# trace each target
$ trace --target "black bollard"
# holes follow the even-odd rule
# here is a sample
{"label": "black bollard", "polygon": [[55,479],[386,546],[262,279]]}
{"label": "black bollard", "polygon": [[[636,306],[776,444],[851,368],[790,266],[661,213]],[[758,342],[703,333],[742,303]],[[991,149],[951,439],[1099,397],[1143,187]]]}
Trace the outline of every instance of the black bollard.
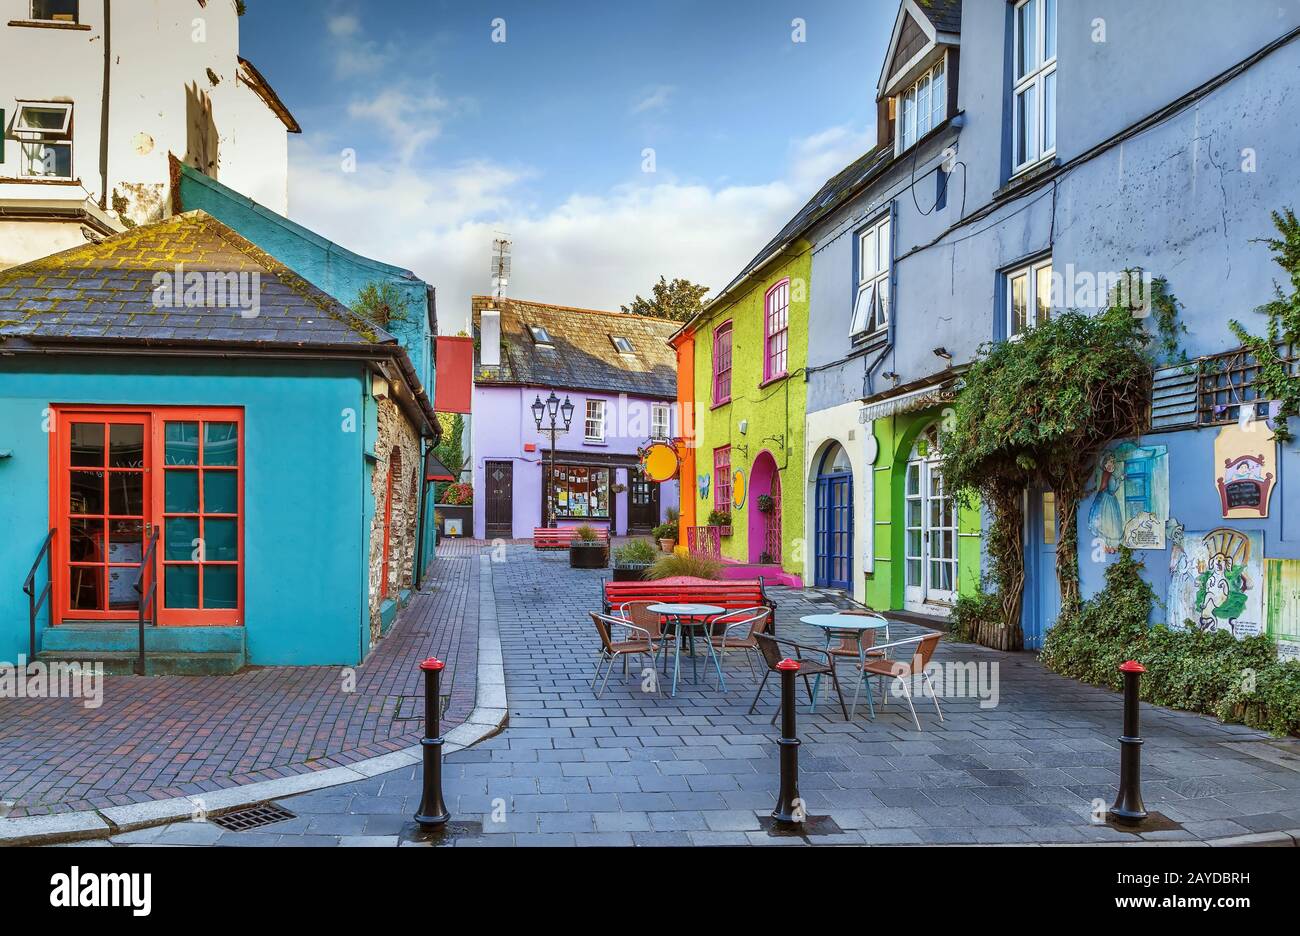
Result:
{"label": "black bollard", "polygon": [[1138,661],[1131,660],[1118,667],[1124,675],[1124,734],[1119,740],[1121,745],[1120,783],[1117,799],[1108,814],[1118,822],[1126,824],[1138,824],[1148,817],[1144,806],[1141,791],[1140,749],[1143,742],[1139,736],[1139,686],[1141,674],[1146,670]]}
{"label": "black bollard", "polygon": [[414,819],[425,830],[434,830],[448,822],[450,816],[443,799],[441,783],[442,747],[444,743],[440,729],[439,694],[440,675],[445,666],[442,661],[432,658],[422,662],[419,667],[426,675],[425,688],[426,735],[421,742],[423,754],[423,791],[421,803]]}
{"label": "black bollard", "polygon": [[777,804],[771,815],[780,824],[801,824],[803,819],[802,809],[796,805],[799,798],[798,785],[798,750],[800,743],[796,735],[796,719],[795,715],[796,693],[795,681],[800,668],[799,663],[788,658],[776,665],[781,677],[781,736],[778,742],[780,746],[780,790]]}

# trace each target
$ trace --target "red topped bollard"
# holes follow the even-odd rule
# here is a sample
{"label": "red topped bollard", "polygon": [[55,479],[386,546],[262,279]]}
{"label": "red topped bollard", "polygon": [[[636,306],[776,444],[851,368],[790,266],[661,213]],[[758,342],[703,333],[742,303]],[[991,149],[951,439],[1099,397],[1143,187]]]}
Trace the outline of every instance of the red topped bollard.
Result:
{"label": "red topped bollard", "polygon": [[440,678],[445,665],[441,660],[430,658],[420,663],[419,668],[425,675],[425,716],[426,726],[425,737],[421,740],[423,759],[423,791],[420,805],[414,819],[424,830],[435,830],[448,822],[450,816],[443,799],[441,783],[442,749],[444,743],[440,728]]}
{"label": "red topped bollard", "polygon": [[780,790],[777,804],[771,815],[779,824],[801,824],[804,819],[802,806],[799,802],[798,781],[798,750],[800,743],[796,735],[796,721],[795,710],[796,690],[795,681],[801,665],[795,660],[786,659],[777,664],[781,679],[781,736],[778,741],[780,748]]}
{"label": "red topped bollard", "polygon": [[1117,822],[1134,825],[1147,818],[1141,792],[1140,761],[1140,752],[1142,741],[1139,735],[1139,713],[1140,679],[1146,668],[1136,661],[1130,660],[1117,667],[1124,676],[1124,720],[1123,735],[1119,739],[1121,746],[1120,785],[1116,800],[1108,814]]}

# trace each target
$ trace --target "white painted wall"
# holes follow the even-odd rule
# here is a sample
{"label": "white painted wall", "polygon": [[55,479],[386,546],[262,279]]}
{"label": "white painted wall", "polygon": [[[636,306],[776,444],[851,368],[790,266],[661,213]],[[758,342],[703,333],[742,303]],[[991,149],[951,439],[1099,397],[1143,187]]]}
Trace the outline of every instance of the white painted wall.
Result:
{"label": "white painted wall", "polygon": [[853,470],[854,538],[853,599],[861,603],[865,602],[865,584],[864,571],[872,571],[873,564],[871,531],[874,525],[873,503],[874,471],[867,459],[868,447],[875,444],[870,425],[859,424],[860,402],[854,401],[808,414],[806,418],[805,476],[807,483],[805,518],[804,583],[812,585],[815,581],[816,537],[816,475],[822,456],[833,440],[844,448]]}
{"label": "white painted wall", "polygon": [[[30,0],[0,0],[0,106],[5,112],[5,145],[0,167],[0,210],[39,208],[40,204],[89,202],[97,205],[106,192],[109,223],[118,228],[115,202],[131,222],[146,223],[164,216],[169,185],[168,154],[172,153],[274,211],[287,215],[287,127],[240,76],[237,17],[233,0],[117,0],[111,6],[107,180],[101,171],[101,135],[106,41],[103,0],[81,0],[79,28],[11,25],[30,17]],[[34,181],[20,177],[20,142],[10,133],[19,100],[72,102],[73,176],[72,181]],[[0,263],[20,262],[84,240],[76,228],[44,238],[36,231],[15,232],[16,221],[0,224]]]}

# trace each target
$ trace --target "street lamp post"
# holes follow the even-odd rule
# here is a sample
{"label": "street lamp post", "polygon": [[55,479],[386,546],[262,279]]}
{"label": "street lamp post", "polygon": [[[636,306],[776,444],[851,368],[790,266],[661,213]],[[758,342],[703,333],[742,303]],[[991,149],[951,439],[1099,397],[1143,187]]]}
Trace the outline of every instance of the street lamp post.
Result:
{"label": "street lamp post", "polygon": [[544,486],[543,495],[545,499],[547,528],[556,528],[553,493],[556,441],[557,434],[562,431],[567,433],[571,426],[575,406],[567,395],[562,404],[556,393],[552,390],[545,402],[539,394],[531,407],[538,432],[547,431],[550,435],[549,469],[548,474],[549,483]]}

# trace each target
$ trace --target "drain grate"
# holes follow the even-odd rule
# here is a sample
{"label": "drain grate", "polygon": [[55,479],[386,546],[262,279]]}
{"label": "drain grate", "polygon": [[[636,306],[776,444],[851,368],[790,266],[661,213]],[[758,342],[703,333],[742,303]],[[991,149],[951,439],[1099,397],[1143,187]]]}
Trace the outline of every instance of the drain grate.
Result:
{"label": "drain grate", "polygon": [[[398,721],[413,720],[422,720],[424,716],[425,699],[423,695],[406,695],[398,697],[398,704],[393,719]],[[450,694],[439,695],[439,718],[444,717],[449,707]]]}
{"label": "drain grate", "polygon": [[796,825],[788,825],[780,823],[770,816],[759,817],[760,828],[770,837],[798,837],[807,842],[810,837],[842,834],[842,830],[831,816],[807,816],[804,822]]}
{"label": "drain grate", "polygon": [[230,831],[247,831],[291,819],[296,818],[295,814],[274,803],[267,803],[232,811],[216,817],[211,820],[213,824]]}

